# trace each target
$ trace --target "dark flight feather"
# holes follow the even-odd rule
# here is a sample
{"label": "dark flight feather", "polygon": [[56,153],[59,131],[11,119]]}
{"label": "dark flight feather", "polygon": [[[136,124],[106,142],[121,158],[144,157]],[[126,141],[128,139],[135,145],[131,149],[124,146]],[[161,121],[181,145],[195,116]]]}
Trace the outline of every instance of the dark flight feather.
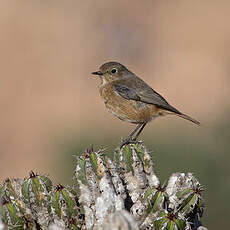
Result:
{"label": "dark flight feather", "polygon": [[[189,120],[194,123],[200,126],[200,122],[197,121],[189,116],[182,113],[172,106],[158,93],[154,90],[146,83],[141,79],[132,73],[130,73],[129,77],[127,78],[119,79],[118,83],[114,82],[114,86],[115,90],[119,95],[128,100],[133,100],[142,102],[147,104],[151,104],[168,111],[172,112],[185,119]],[[136,76],[135,77],[135,81],[132,81],[132,77],[130,77],[130,75]]]}
{"label": "dark flight feather", "polygon": [[139,92],[133,88],[131,88],[120,84],[120,83],[118,84],[114,84],[115,91],[121,96],[126,99],[129,100],[141,101],[142,102],[147,104],[151,104],[155,105],[160,108],[173,112],[178,114],[182,114],[179,111],[170,105],[168,103],[164,98],[153,90],[152,91],[152,92],[139,91]]}

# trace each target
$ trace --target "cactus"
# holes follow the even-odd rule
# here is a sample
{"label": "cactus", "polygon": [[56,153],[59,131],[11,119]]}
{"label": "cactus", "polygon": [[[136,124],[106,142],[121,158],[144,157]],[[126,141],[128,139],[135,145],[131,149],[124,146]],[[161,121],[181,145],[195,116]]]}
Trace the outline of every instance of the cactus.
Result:
{"label": "cactus", "polygon": [[75,192],[70,188],[65,187],[60,184],[56,186],[56,187],[52,194],[52,210],[54,217],[55,222],[59,222],[59,223],[63,222],[64,226],[68,226],[69,229],[82,229],[83,224],[84,226],[83,220],[84,214],[81,213],[80,204],[75,200],[77,196]]}
{"label": "cactus", "polygon": [[139,142],[135,144],[129,144],[115,150],[114,155],[114,160],[110,159],[103,150],[95,151],[91,148],[86,150],[82,155],[77,157],[76,168],[74,174],[74,179],[77,183],[76,187],[64,186],[60,184],[54,186],[48,177],[30,172],[29,178],[21,179],[6,179],[0,187],[1,204],[0,205],[0,227],[4,225],[6,229],[48,229],[52,230],[65,229],[81,230],[79,229],[100,230],[104,229],[121,230],[145,230],[149,229],[162,230],[178,230],[207,229],[201,226],[200,219],[203,213],[204,207],[204,202],[202,196],[203,188],[192,173],[174,173],[165,184],[161,184],[154,170],[153,162],[150,153],[142,143]]}

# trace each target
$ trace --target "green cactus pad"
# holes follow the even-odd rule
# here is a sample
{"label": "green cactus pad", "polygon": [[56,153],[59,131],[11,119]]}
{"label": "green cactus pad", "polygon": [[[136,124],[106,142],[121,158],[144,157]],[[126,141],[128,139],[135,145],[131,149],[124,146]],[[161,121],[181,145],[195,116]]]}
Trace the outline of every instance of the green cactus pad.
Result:
{"label": "green cactus pad", "polygon": [[124,146],[122,150],[121,149],[122,153],[125,166],[125,170],[126,172],[130,172],[134,173],[133,166],[133,159],[131,145],[128,145]]}
{"label": "green cactus pad", "polygon": [[167,197],[165,192],[163,188],[159,186],[158,188],[153,188],[147,191],[144,196],[143,201],[148,200],[148,208],[147,212],[149,213],[151,212],[155,212],[161,209],[162,209],[163,203]]}
{"label": "green cactus pad", "polygon": [[7,224],[10,230],[11,229],[15,229],[17,230],[24,229],[25,224],[25,220],[23,217],[23,213],[20,212],[20,208],[19,208],[14,204],[10,202],[12,201],[7,201],[5,200],[2,205],[1,212],[3,222]]}
{"label": "green cactus pad", "polygon": [[161,211],[158,216],[154,222],[155,230],[184,230],[186,225],[186,221],[184,220],[183,220],[174,214],[173,213],[169,213],[166,211]]}
{"label": "green cactus pad", "polygon": [[30,203],[30,200],[32,193],[35,198],[35,203],[36,201],[37,205],[42,205],[40,204],[44,201],[50,200],[49,199],[48,195],[52,188],[52,183],[50,179],[48,177],[44,176],[35,175],[32,171],[29,178],[25,180],[23,184],[22,185],[22,191],[23,199],[25,202],[26,203]]}
{"label": "green cactus pad", "polygon": [[82,156],[78,158],[78,163],[77,176],[78,178],[81,182],[82,183],[85,185],[89,184],[88,183],[86,177],[86,171],[85,167],[86,163],[86,158],[83,156]]}
{"label": "green cactus pad", "polygon": [[179,207],[180,212],[183,213],[187,214],[192,211],[195,207],[195,205],[199,203],[200,197],[195,193],[190,194],[184,201],[183,201]]}
{"label": "green cactus pad", "polygon": [[81,226],[81,220],[78,219],[78,215],[80,214],[80,208],[76,205],[75,198],[76,194],[69,188],[67,188],[59,184],[56,188],[52,195],[52,202],[53,212],[68,225],[70,229],[78,229],[79,226]]}
{"label": "green cactus pad", "polygon": [[96,173],[97,171],[98,166],[97,163],[97,154],[93,152],[89,154],[90,161],[94,172]]}

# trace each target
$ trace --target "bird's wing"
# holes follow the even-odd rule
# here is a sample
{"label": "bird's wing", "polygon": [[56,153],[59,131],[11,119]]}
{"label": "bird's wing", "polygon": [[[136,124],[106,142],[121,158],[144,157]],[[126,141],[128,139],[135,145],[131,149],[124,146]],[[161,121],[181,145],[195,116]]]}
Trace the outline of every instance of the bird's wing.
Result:
{"label": "bird's wing", "polygon": [[131,100],[139,101],[141,100],[140,95],[139,97],[137,93],[134,89],[126,87],[127,86],[123,86],[119,84],[115,84],[114,87],[116,92],[121,96],[126,99]]}
{"label": "bird's wing", "polygon": [[150,87],[143,81],[139,78],[136,79],[136,81],[132,81],[128,82],[127,81],[119,82],[114,84],[115,91],[121,96],[126,99],[131,100],[140,101],[144,103],[156,105],[158,107],[178,114],[182,114],[179,111],[172,106],[168,104],[168,102],[159,94]]}

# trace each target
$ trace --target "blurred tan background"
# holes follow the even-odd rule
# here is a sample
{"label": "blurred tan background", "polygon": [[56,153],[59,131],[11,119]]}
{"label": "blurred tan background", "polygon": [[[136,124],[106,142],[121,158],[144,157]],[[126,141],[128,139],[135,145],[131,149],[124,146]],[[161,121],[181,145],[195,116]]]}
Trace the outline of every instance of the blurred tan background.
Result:
{"label": "blurred tan background", "polygon": [[0,5],[0,101],[1,115],[0,124],[0,176],[1,180],[7,177],[25,177],[31,169],[39,173],[47,173],[58,183],[70,183],[74,167],[72,155],[80,153],[92,144],[96,149],[103,146],[111,153],[122,137],[126,137],[135,126],[120,121],[108,113],[99,96],[98,87],[100,80],[89,74],[106,61],[118,61],[124,64],[135,73],[140,76],[167,99],[175,107],[201,121],[202,126],[198,127],[184,120],[171,116],[158,119],[147,126],[142,137],[149,149],[152,149],[157,171],[162,180],[166,180],[170,174],[177,171],[193,171],[207,190],[204,195],[207,205],[203,222],[210,229],[227,229],[228,199],[230,189],[229,150],[230,108],[229,103],[230,85],[230,0],[205,0],[197,1],[179,0],[169,1],[128,1],[87,1],[68,0],[64,1],[20,0],[1,0]]}

